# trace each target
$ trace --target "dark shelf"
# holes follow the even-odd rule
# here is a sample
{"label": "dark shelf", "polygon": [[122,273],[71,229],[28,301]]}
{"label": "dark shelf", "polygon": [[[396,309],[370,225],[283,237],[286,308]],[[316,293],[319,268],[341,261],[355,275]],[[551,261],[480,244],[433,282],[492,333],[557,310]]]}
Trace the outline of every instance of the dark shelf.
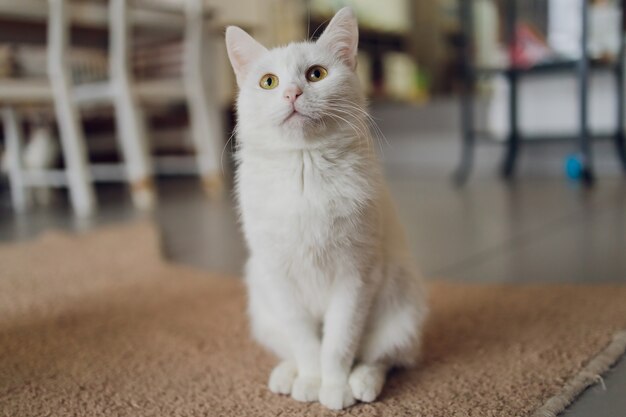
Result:
{"label": "dark shelf", "polygon": [[[537,75],[554,73],[566,71],[575,71],[579,68],[580,60],[554,60],[556,61],[544,62],[528,67],[494,67],[490,68],[484,67],[476,67],[470,68],[474,75],[479,76],[492,76],[501,74],[514,73],[518,75]],[[589,60],[590,68],[596,70],[617,70],[621,67],[619,61],[613,61]]]}
{"label": "dark shelf", "polygon": [[[518,135],[518,141],[531,145],[542,145],[548,143],[570,142],[577,139],[579,135],[575,134],[550,134]],[[476,140],[484,143],[498,145],[506,143],[507,138],[497,137],[486,132],[474,131],[475,137]],[[600,132],[596,133],[590,133],[589,138],[595,141],[610,140],[614,139],[616,133],[612,132]]]}
{"label": "dark shelf", "polygon": [[[506,147],[502,165],[502,175],[506,180],[513,177],[521,144],[543,144],[548,142],[571,141],[576,142],[582,167],[580,179],[588,185],[593,184],[592,142],[598,139],[610,139],[614,141],[617,156],[626,175],[626,140],[624,132],[625,95],[624,88],[624,62],[626,45],[624,39],[624,23],[622,18],[620,29],[620,47],[614,60],[593,60],[588,55],[589,23],[589,11],[591,0],[583,0],[581,11],[581,27],[580,48],[582,52],[580,59],[557,59],[528,67],[484,68],[473,66],[472,46],[473,21],[471,0],[460,1],[460,7],[463,38],[461,53],[463,80],[463,87],[461,97],[462,144],[462,156],[456,175],[457,182],[462,184],[468,177],[472,169],[475,143],[479,142],[496,143],[475,130],[474,111],[474,96],[478,78],[503,74],[509,87],[508,102],[508,115],[510,131],[506,140],[500,141]],[[577,79],[578,101],[578,134],[542,135],[526,136],[520,133],[518,103],[520,79],[525,76],[570,72]],[[615,80],[615,97],[617,112],[617,125],[614,131],[598,134],[590,132],[589,123],[589,104],[590,73],[597,70],[609,71]],[[501,4],[504,9],[504,31],[506,35],[506,46],[508,51],[514,51],[515,43],[518,0],[502,0]],[[624,16],[624,5],[621,12]]]}

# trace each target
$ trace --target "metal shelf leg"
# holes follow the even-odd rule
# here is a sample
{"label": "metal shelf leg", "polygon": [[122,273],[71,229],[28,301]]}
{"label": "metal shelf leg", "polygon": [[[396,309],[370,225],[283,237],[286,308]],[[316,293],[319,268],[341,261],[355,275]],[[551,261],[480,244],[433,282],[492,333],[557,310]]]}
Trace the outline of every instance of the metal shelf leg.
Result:
{"label": "metal shelf leg", "polygon": [[584,0],[582,10],[581,58],[579,64],[578,72],[579,90],[579,115],[580,119],[579,132],[579,141],[580,155],[583,168],[581,179],[588,185],[592,184],[595,178],[594,174],[592,158],[591,140],[589,132],[588,116],[589,82],[589,58],[587,48],[587,42],[589,31],[589,18],[588,20],[589,7],[588,0]]}
{"label": "metal shelf leg", "polygon": [[455,180],[458,185],[463,185],[467,180],[472,170],[473,166],[475,142],[473,115],[473,104],[472,89],[467,85],[461,97],[462,139],[461,160],[456,172],[455,173]]}
{"label": "metal shelf leg", "polygon": [[474,82],[474,78],[471,72],[472,50],[472,14],[471,9],[472,5],[470,1],[461,1],[460,8],[464,44],[462,54],[463,64],[462,62],[463,83],[461,95],[461,108],[462,138],[461,161],[455,173],[454,178],[457,185],[463,185],[467,180],[471,172],[473,165],[475,141],[474,116],[473,106]]}
{"label": "metal shelf leg", "polygon": [[[626,146],[624,130],[624,61],[625,55],[624,50],[625,46],[624,37],[624,31],[623,18],[620,24],[620,47],[618,57],[618,63],[615,69],[616,90],[617,100],[617,127],[614,141],[617,155],[625,175],[626,173]],[[624,12],[624,6],[621,7],[622,15]]]}
{"label": "metal shelf leg", "polygon": [[617,156],[624,172],[626,175],[626,146],[624,130],[624,87],[623,66],[621,63],[616,70],[618,74],[616,77],[617,89],[617,124],[618,124],[614,140]]}
{"label": "metal shelf leg", "polygon": [[515,0],[508,0],[506,4],[507,8],[506,22],[507,32],[507,40],[509,51],[509,57],[511,69],[507,74],[510,88],[509,95],[509,135],[507,141],[507,146],[502,166],[502,176],[506,179],[510,179],[514,176],[520,142],[519,137],[518,108],[518,75],[515,68],[514,53],[515,38],[516,34],[517,6]]}

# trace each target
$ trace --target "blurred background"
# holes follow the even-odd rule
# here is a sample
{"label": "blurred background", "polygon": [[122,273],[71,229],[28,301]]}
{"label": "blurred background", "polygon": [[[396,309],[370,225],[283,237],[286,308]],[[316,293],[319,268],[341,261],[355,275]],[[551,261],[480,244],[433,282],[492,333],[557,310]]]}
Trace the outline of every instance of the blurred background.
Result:
{"label": "blurred background", "polygon": [[318,36],[333,13],[345,5],[353,6],[360,23],[359,75],[379,129],[380,155],[419,263],[427,276],[490,281],[605,281],[626,279],[626,225],[624,135],[624,15],[621,2],[606,0],[423,0],[209,0],[0,0],[0,105],[1,109],[0,240],[9,241],[28,239],[49,228],[87,229],[96,225],[150,216],[162,226],[167,257],[238,276],[245,254],[232,198],[235,81],[224,48],[223,29],[232,24],[241,26],[269,47]]}
{"label": "blurred background", "polygon": [[[0,0],[0,243],[27,240],[50,228],[85,230],[101,225],[150,217],[163,233],[163,250],[169,259],[231,276],[240,276],[246,253],[232,196],[235,81],[224,50],[224,27],[240,25],[268,47],[318,36],[334,12],[347,4],[353,7],[361,24],[358,72],[379,128],[380,157],[420,267],[427,277],[486,282],[599,282],[626,281],[626,159],[624,147],[624,15],[622,1],[609,0]],[[606,395],[585,395],[569,415],[616,415],[626,379],[626,366],[620,364]]]}

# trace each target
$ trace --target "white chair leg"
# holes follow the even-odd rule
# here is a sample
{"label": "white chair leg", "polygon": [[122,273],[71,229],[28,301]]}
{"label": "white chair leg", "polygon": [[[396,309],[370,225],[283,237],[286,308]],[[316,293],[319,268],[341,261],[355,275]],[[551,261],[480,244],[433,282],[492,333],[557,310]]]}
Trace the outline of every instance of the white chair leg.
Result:
{"label": "white chair leg", "polygon": [[128,63],[129,47],[129,27],[128,6],[126,0],[110,0],[109,8],[110,26],[109,31],[110,35],[109,42],[110,73],[116,120],[121,148],[130,185],[133,201],[136,207],[143,209],[153,208],[156,198],[152,177],[152,168],[146,133],[145,118],[135,97]]}
{"label": "white chair leg", "polygon": [[30,203],[30,193],[26,186],[23,175],[22,160],[22,149],[21,126],[20,120],[15,110],[11,107],[5,107],[2,112],[8,167],[8,173],[13,206],[16,211],[24,211]]}
{"label": "white chair leg", "polygon": [[[222,119],[218,105],[208,91],[206,75],[212,72],[207,69],[207,63],[213,63],[214,49],[210,41],[207,45],[203,41],[208,38],[204,23],[204,0],[186,0],[186,22],[184,55],[184,79],[193,140],[195,144],[199,170],[205,189],[210,196],[217,196],[221,194],[223,186],[223,181],[220,160],[221,151],[223,146],[223,132]],[[208,52],[209,56],[204,55]]]}
{"label": "white chair leg", "polygon": [[72,100],[70,92],[71,80],[67,66],[66,51],[68,36],[67,13],[64,0],[49,0],[48,43],[48,74],[53,93],[54,103],[68,179],[71,203],[77,215],[90,215],[95,210],[95,200],[83,134],[79,124],[78,112]]}

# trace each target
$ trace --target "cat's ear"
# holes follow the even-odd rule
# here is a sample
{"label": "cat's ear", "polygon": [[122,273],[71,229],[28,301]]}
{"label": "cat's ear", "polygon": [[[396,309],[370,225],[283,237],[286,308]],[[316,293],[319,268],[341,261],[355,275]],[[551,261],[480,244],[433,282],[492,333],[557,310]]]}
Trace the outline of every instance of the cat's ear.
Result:
{"label": "cat's ear", "polygon": [[225,37],[228,56],[236,76],[237,80],[240,87],[251,64],[268,50],[253,38],[246,32],[237,26],[229,26],[226,30]]}
{"label": "cat's ear", "polygon": [[318,40],[317,43],[331,50],[335,55],[346,63],[352,70],[356,69],[358,41],[358,26],[356,17],[353,11],[350,7],[344,7],[338,11],[327,26],[325,30]]}

